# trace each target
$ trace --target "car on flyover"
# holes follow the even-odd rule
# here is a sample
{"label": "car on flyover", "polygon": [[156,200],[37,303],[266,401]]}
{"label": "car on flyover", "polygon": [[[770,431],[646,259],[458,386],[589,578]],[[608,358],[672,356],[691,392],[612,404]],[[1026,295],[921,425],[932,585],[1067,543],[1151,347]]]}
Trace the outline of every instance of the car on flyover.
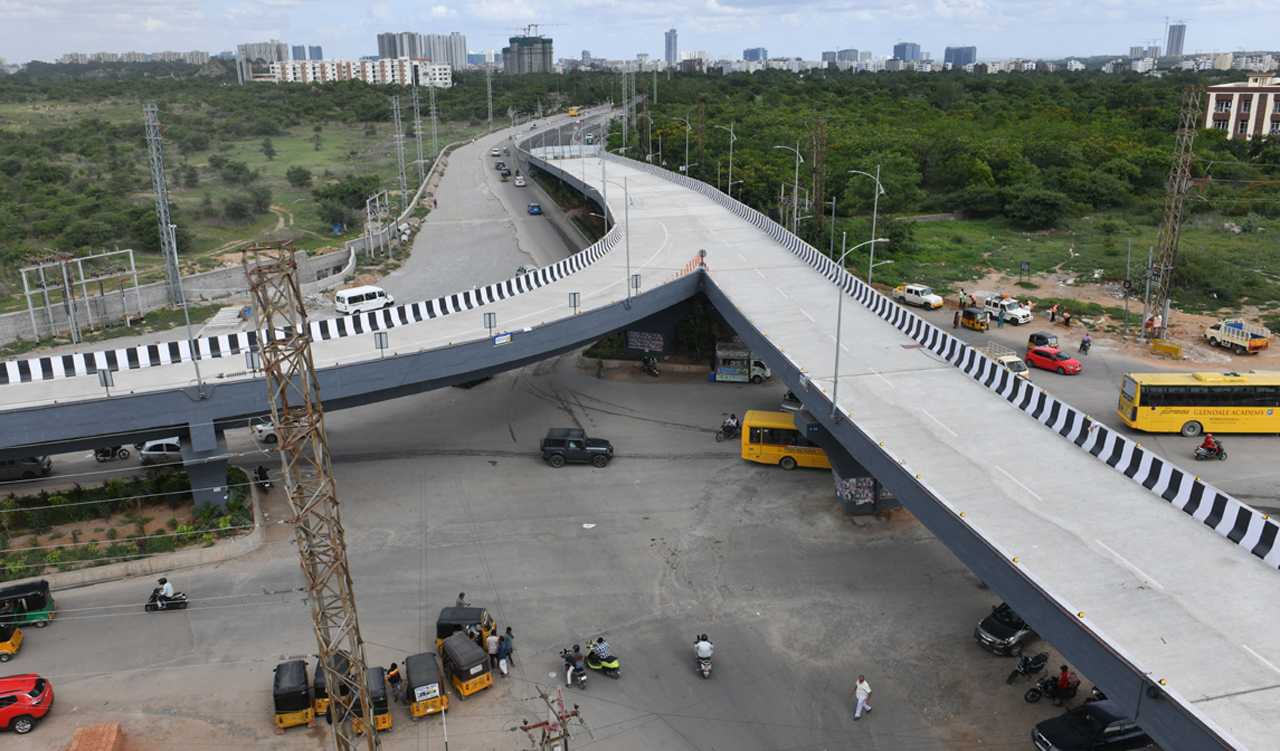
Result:
{"label": "car on flyover", "polygon": [[526,182],[524,176],[517,175],[514,181],[515,187],[526,187]]}
{"label": "car on flyover", "polygon": [[9,729],[18,734],[25,734],[33,730],[38,720],[47,715],[53,705],[54,695],[52,688],[47,680],[35,674],[25,674],[0,678],[0,727]]}
{"label": "car on flyover", "polygon": [[1032,740],[1039,751],[1121,751],[1155,746],[1154,741],[1110,699],[1085,704],[1036,725],[1032,733]]}
{"label": "car on flyover", "polygon": [[541,215],[543,212],[539,204],[535,202],[536,203],[530,203],[527,210],[529,215]]}
{"label": "car on flyover", "polygon": [[1025,359],[1026,365],[1048,370],[1052,370],[1059,374],[1070,375],[1079,374],[1082,370],[1081,362],[1055,348],[1045,346],[1032,348],[1028,353]]}
{"label": "car on flyover", "polygon": [[498,147],[492,147],[490,154],[491,157],[498,157],[502,155]]}

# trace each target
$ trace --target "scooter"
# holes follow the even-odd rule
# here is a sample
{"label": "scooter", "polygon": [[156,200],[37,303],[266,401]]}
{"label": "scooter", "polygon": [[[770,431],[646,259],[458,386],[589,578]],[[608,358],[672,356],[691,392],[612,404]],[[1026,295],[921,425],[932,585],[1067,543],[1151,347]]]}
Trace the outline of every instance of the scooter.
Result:
{"label": "scooter", "polygon": [[574,664],[573,657],[574,651],[566,648],[560,653],[566,677],[566,685],[572,685],[575,681],[581,689],[585,690],[587,682],[587,673],[585,667]]}
{"label": "scooter", "polygon": [[[704,633],[695,640],[695,654],[698,664],[699,670],[704,678],[710,678],[712,661],[711,655],[713,643],[712,644]],[[703,642],[707,642],[708,647],[706,656],[700,655],[697,646]]]}
{"label": "scooter", "polygon": [[155,588],[152,593],[149,601],[145,604],[144,609],[147,612],[163,612],[186,609],[188,605],[188,596],[182,592],[175,592],[174,596],[167,599],[162,609],[160,606],[158,598],[161,588]]}
{"label": "scooter", "polygon": [[585,655],[585,666],[593,670],[601,671],[613,678],[620,678],[620,667],[617,655],[613,654],[608,658],[602,662],[596,654],[595,651],[596,644],[594,642],[588,645],[588,649]]}
{"label": "scooter", "polygon": [[270,479],[269,472],[265,466],[259,465],[255,471],[256,481],[260,489],[264,492],[266,492],[270,490],[272,486]]}
{"label": "scooter", "polygon": [[1079,347],[1079,351],[1087,356],[1091,347],[1091,340],[1082,340]]}
{"label": "scooter", "polygon": [[1202,446],[1198,446],[1195,450],[1195,460],[1201,460],[1212,459],[1225,460],[1227,457],[1227,453],[1220,440],[1216,450],[1207,449]]}
{"label": "scooter", "polygon": [[100,463],[115,458],[123,460],[130,458],[130,451],[126,448],[122,446],[115,446],[111,447],[106,447],[95,449],[94,454],[95,459]]}
{"label": "scooter", "polygon": [[1043,672],[1049,659],[1049,653],[1041,653],[1033,656],[1026,656],[1022,657],[1007,679],[1006,683],[1011,685],[1018,676],[1023,676],[1029,679],[1034,675]]}
{"label": "scooter", "polygon": [[717,432],[716,437],[716,442],[722,442],[728,439],[734,439],[740,437],[740,427],[737,425],[732,425],[726,420]]}
{"label": "scooter", "polygon": [[1069,686],[1063,690],[1057,686],[1058,676],[1054,675],[1047,675],[1039,679],[1036,686],[1027,691],[1023,698],[1029,703],[1038,702],[1042,696],[1052,699],[1056,702],[1061,703],[1075,697],[1078,692],[1079,678],[1073,672],[1069,676]]}
{"label": "scooter", "polygon": [[656,358],[646,357],[642,359],[641,366],[642,371],[647,374],[655,377],[659,377],[659,371],[656,362]]}

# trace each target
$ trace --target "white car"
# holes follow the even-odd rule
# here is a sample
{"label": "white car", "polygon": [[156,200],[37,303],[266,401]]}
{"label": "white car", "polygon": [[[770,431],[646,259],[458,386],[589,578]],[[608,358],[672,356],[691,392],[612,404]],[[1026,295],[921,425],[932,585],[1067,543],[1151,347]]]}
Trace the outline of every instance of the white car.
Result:
{"label": "white car", "polygon": [[514,179],[514,183],[516,187],[525,187],[526,184],[524,176],[517,175]]}
{"label": "white car", "polygon": [[502,155],[498,147],[492,148],[490,153],[491,157],[498,157]]}
{"label": "white car", "polygon": [[268,444],[275,444],[278,440],[274,425],[270,420],[263,422],[255,423],[250,426],[253,437],[260,442]]}
{"label": "white car", "polygon": [[139,452],[140,461],[144,464],[159,464],[178,463],[182,461],[182,451],[180,437],[174,437],[161,439],[146,442]]}

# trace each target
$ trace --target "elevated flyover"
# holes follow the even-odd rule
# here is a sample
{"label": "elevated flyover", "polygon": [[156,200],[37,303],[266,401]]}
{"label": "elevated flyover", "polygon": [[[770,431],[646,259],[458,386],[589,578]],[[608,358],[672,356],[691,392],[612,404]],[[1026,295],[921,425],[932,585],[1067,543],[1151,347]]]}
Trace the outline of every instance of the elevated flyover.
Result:
{"label": "elevated flyover", "polygon": [[[703,293],[807,405],[815,422],[879,479],[968,566],[1168,749],[1271,748],[1280,704],[1280,646],[1274,638],[1280,591],[1275,524],[1026,381],[1015,380],[971,348],[883,298],[759,214],[698,183],[645,165],[608,158],[543,162],[533,157],[537,167],[607,193],[617,227],[592,258],[580,254],[527,290],[502,283],[430,303],[436,316],[385,312],[375,325],[391,327],[392,355],[381,362],[368,334],[371,321],[325,323],[314,347],[326,407],[338,408],[427,389],[534,361],[630,325]],[[211,436],[226,421],[265,411],[262,383],[232,373],[203,391],[190,384],[189,363],[117,372],[132,395],[106,400],[92,377],[55,378],[0,386],[0,440],[11,452],[109,434],[186,426]],[[837,299],[849,296],[843,311],[839,403],[832,406]],[[627,272],[643,274],[642,293],[626,301]],[[496,312],[499,330],[491,337],[481,321],[483,311]],[[690,269],[699,250],[706,250],[706,269]],[[579,311],[567,306],[572,291],[582,295]]]}

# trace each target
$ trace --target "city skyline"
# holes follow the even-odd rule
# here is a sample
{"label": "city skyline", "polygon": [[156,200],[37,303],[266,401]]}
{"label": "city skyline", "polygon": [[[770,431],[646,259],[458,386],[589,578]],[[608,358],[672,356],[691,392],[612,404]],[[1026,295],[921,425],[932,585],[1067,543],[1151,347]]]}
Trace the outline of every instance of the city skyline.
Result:
{"label": "city skyline", "polygon": [[528,22],[542,21],[536,32],[553,39],[558,50],[591,49],[597,59],[634,59],[639,53],[663,60],[666,32],[678,30],[680,48],[704,50],[713,57],[737,58],[743,49],[764,47],[775,57],[817,60],[823,51],[855,48],[891,57],[894,45],[910,41],[939,61],[947,47],[977,47],[982,59],[1121,56],[1133,46],[1165,46],[1170,25],[1186,19],[1184,54],[1276,49],[1273,30],[1280,21],[1280,7],[1255,0],[1244,0],[1234,15],[1195,13],[1204,7],[1180,0],[1156,8],[1123,6],[1089,0],[1067,6],[1049,2],[1014,3],[1003,0],[936,0],[930,7],[881,3],[850,10],[821,3],[780,4],[770,0],[727,0],[683,8],[656,4],[628,9],[594,0],[580,0],[571,14],[540,0],[484,0],[468,3],[446,1],[424,6],[392,1],[354,8],[324,0],[254,0],[232,4],[223,0],[178,0],[167,4],[69,1],[53,4],[6,5],[0,16],[10,33],[0,45],[0,56],[14,64],[35,60],[53,62],[66,53],[205,49],[215,55],[245,43],[279,40],[289,45],[321,46],[330,57],[355,59],[378,53],[377,34],[399,31],[447,35],[455,31],[467,36],[468,51],[499,50]]}

